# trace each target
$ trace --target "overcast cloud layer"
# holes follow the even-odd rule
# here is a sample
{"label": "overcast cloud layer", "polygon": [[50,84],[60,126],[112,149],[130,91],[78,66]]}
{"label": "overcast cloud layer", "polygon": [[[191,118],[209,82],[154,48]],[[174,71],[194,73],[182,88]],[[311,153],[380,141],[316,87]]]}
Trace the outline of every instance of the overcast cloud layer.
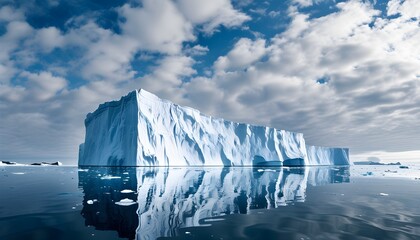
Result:
{"label": "overcast cloud layer", "polygon": [[[136,88],[143,88],[176,103],[196,108],[206,114],[231,120],[269,126],[304,133],[309,144],[350,147],[352,156],[391,156],[387,160],[420,159],[420,4],[419,0],[363,1],[347,1],[343,2],[302,0],[286,1],[282,3],[218,0],[176,0],[112,1],[103,5],[73,1],[13,1],[0,3],[0,159],[27,162],[38,160],[60,160],[70,164],[77,164],[78,144],[84,141],[84,117],[102,102],[117,99]],[[408,151],[403,154],[387,153]]]}

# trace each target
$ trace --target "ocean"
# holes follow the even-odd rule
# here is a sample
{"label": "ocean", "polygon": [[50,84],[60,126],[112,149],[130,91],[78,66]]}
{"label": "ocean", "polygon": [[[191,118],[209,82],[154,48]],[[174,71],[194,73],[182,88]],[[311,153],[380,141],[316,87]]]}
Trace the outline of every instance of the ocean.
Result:
{"label": "ocean", "polygon": [[285,167],[99,167],[51,166],[0,166],[0,240],[27,239],[201,239],[420,239],[420,165],[410,165],[408,169],[384,165],[378,166]]}

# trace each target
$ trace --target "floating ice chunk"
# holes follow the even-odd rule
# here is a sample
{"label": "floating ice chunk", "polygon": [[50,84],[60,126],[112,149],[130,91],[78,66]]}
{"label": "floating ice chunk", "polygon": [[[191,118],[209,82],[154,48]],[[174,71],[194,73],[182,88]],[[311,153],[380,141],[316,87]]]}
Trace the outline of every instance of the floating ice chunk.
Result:
{"label": "floating ice chunk", "polygon": [[13,172],[12,174],[18,175],[22,175],[26,173],[22,172]]}
{"label": "floating ice chunk", "polygon": [[122,193],[133,193],[134,191],[129,189],[125,189],[120,192]]}
{"label": "floating ice chunk", "polygon": [[222,218],[211,218],[209,219],[205,219],[204,222],[212,222],[223,221],[226,219]]}
{"label": "floating ice chunk", "polygon": [[119,179],[122,177],[118,176],[106,175],[100,178],[103,180],[108,180],[115,179]]}
{"label": "floating ice chunk", "polygon": [[79,172],[88,172],[90,170],[88,169],[78,169]]}
{"label": "floating ice chunk", "polygon": [[378,195],[383,196],[388,196],[390,194],[385,193],[381,193]]}
{"label": "floating ice chunk", "polygon": [[99,201],[96,199],[92,199],[94,200],[87,200],[87,204],[92,205],[93,203]]}
{"label": "floating ice chunk", "polygon": [[260,172],[264,172],[264,171],[268,172],[272,171],[270,172],[276,172],[276,170],[272,169],[259,169],[256,171]]}
{"label": "floating ice chunk", "polygon": [[118,202],[115,202],[115,204],[122,206],[129,206],[137,203],[137,202],[127,198],[123,199]]}

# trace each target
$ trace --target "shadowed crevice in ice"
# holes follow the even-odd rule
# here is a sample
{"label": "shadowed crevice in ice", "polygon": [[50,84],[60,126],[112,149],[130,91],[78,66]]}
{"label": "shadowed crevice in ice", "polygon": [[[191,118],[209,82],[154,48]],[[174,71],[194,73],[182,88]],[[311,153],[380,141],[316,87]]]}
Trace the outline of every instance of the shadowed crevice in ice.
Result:
{"label": "shadowed crevice in ice", "polygon": [[284,166],[300,166],[305,165],[304,163],[304,159],[300,158],[296,158],[292,159],[288,159],[284,160],[283,165]]}
{"label": "shadowed crevice in ice", "polygon": [[[247,214],[250,210],[275,208],[288,205],[292,203],[305,201],[307,185],[320,185],[350,181],[348,167],[340,168],[321,167],[315,168],[281,168],[277,167],[263,168],[256,167],[194,168],[145,168],[91,168],[87,171],[79,171],[79,184],[85,192],[82,214],[86,220],[86,225],[91,225],[98,229],[107,230],[117,230],[120,236],[139,239],[153,239],[166,236],[176,236],[178,229],[187,227],[202,226],[209,223],[203,220],[214,217],[221,217],[228,214]],[[98,199],[92,204],[86,204],[87,200]],[[121,177],[100,179],[104,176]],[[128,203],[121,205],[115,204],[122,202]]]}

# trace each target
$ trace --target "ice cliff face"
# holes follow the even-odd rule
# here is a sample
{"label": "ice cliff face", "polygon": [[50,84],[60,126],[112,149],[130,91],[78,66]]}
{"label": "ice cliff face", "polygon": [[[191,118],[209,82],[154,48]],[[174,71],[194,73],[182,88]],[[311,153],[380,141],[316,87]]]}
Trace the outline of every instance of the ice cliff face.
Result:
{"label": "ice cliff face", "polygon": [[118,101],[109,102],[100,105],[96,111],[88,114],[85,121],[86,131],[85,143],[80,145],[79,154],[79,165],[104,166],[201,166],[222,165],[226,166],[251,165],[345,165],[349,164],[348,149],[306,146],[303,134],[290,132],[267,127],[232,122],[203,115],[197,110],[187,107],[183,107],[162,99],[142,89],[132,92]]}

